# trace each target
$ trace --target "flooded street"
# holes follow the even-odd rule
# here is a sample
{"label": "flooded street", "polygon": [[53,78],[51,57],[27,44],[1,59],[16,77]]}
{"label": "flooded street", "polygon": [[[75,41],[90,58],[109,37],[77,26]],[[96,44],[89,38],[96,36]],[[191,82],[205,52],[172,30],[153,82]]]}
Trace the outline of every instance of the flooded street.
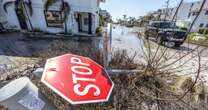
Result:
{"label": "flooded street", "polygon": [[[20,33],[6,33],[8,34],[4,34],[0,35],[0,41],[1,39],[0,48],[0,74],[4,74],[6,70],[15,69],[13,68],[18,68],[20,69],[28,66],[29,65],[36,65],[38,61],[45,57],[47,54],[48,58],[53,57],[67,53],[69,53],[80,54],[84,56],[88,56],[90,53],[97,52],[96,50],[99,50],[99,46],[101,45],[102,37],[78,37],[58,38],[61,36],[49,35],[36,35]],[[87,52],[90,50],[95,50],[93,51]],[[44,63],[46,61],[43,61],[43,65]]]}
{"label": "flooded street", "polygon": [[[161,71],[172,72],[176,74],[183,75],[190,75],[194,78],[198,69],[198,58],[197,51],[201,51],[206,47],[199,47],[198,49],[194,50],[197,47],[197,45],[190,44],[184,43],[181,47],[177,48],[168,48],[163,46],[159,46],[159,49],[156,56],[158,57],[162,54],[164,50],[166,50],[165,55],[162,57],[161,62],[163,62],[161,66]],[[140,28],[126,28],[128,27],[114,25],[113,27],[112,36],[112,49],[114,53],[117,50],[126,50],[129,56],[133,56],[136,52],[135,62],[142,64],[146,64],[145,60],[144,59],[144,51],[147,50],[147,45],[144,45],[146,41],[147,40],[144,40],[142,36],[137,36],[139,35],[135,32],[141,31]],[[201,63],[201,69],[200,78],[207,82],[208,78],[208,58],[207,53],[208,55],[208,51],[207,49],[200,53]],[[150,41],[150,47],[152,55],[153,57],[156,52],[158,47],[158,46],[152,38]],[[186,55],[189,52],[191,52],[190,54]],[[184,57],[185,54],[186,56]]]}
{"label": "flooded street", "polygon": [[113,26],[112,35],[112,51],[115,52],[118,50],[126,50],[129,56],[130,57],[135,55],[136,53],[135,61],[138,62],[144,61],[143,56],[143,50],[144,44],[143,40],[139,37],[136,28],[128,28],[123,26],[115,25]]}

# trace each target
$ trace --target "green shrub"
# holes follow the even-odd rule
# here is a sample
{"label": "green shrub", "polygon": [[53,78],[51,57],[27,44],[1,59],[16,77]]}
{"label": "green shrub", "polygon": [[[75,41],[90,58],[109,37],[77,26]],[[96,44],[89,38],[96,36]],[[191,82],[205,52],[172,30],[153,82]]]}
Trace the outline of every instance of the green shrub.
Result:
{"label": "green shrub", "polygon": [[34,28],[34,32],[41,32],[43,31],[39,28]]}
{"label": "green shrub", "polygon": [[201,34],[208,34],[208,29],[199,29],[198,33]]}
{"label": "green shrub", "polygon": [[102,32],[102,27],[98,27],[96,30],[96,34],[101,34]]}
{"label": "green shrub", "polygon": [[180,27],[181,30],[187,31],[188,29],[185,27]]}

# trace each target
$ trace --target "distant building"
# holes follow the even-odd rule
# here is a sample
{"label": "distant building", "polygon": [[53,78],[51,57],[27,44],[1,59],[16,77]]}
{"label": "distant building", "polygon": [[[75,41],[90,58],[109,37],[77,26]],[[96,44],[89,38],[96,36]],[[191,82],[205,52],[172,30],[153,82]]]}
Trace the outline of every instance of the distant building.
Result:
{"label": "distant building", "polygon": [[[192,23],[197,14],[199,14],[199,10],[202,3],[201,1],[197,1],[195,2],[187,2],[183,3],[179,9],[176,17],[177,23],[177,25],[181,27],[185,27],[189,28],[191,23]],[[193,26],[191,31],[194,32],[198,32],[200,28],[201,29],[208,28],[208,2],[207,0],[203,8],[203,9],[198,18]],[[175,8],[169,8],[167,12],[166,10],[167,9],[161,9],[160,18],[164,20],[166,15],[166,20],[172,20],[173,17],[176,11],[177,7],[173,7]],[[159,16],[159,13],[158,14]],[[167,16],[166,14],[167,13]]]}
{"label": "distant building", "polygon": [[0,23],[2,24],[4,28],[8,29],[27,30],[32,31],[36,30],[41,31],[52,33],[78,33],[95,34],[96,28],[100,27],[99,26],[99,10],[100,2],[105,2],[105,0],[57,0],[55,3],[51,4],[47,3],[48,0],[23,0],[23,5],[20,6],[18,2],[19,0],[0,0]]}

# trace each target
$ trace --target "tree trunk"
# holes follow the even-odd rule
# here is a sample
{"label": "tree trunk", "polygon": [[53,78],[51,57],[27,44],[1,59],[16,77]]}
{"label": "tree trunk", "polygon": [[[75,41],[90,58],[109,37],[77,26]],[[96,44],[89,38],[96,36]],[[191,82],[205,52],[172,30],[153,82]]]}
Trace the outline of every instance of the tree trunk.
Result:
{"label": "tree trunk", "polygon": [[25,13],[27,17],[29,23],[32,31],[34,31],[31,21],[29,15],[25,6],[25,4],[26,3],[22,2],[23,8],[24,6]]}

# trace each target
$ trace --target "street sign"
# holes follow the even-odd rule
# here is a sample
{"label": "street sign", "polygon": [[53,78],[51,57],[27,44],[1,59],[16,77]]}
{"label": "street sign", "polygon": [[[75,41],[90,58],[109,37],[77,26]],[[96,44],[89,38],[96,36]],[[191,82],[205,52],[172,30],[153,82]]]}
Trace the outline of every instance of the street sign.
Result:
{"label": "street sign", "polygon": [[72,104],[79,104],[92,103],[103,102],[108,101],[109,98],[114,85],[113,83],[106,72],[103,68],[103,67],[98,64],[92,60],[88,58],[70,54],[65,54],[67,55],[59,56],[54,58],[48,59],[46,63],[41,81],[59,95]]}

